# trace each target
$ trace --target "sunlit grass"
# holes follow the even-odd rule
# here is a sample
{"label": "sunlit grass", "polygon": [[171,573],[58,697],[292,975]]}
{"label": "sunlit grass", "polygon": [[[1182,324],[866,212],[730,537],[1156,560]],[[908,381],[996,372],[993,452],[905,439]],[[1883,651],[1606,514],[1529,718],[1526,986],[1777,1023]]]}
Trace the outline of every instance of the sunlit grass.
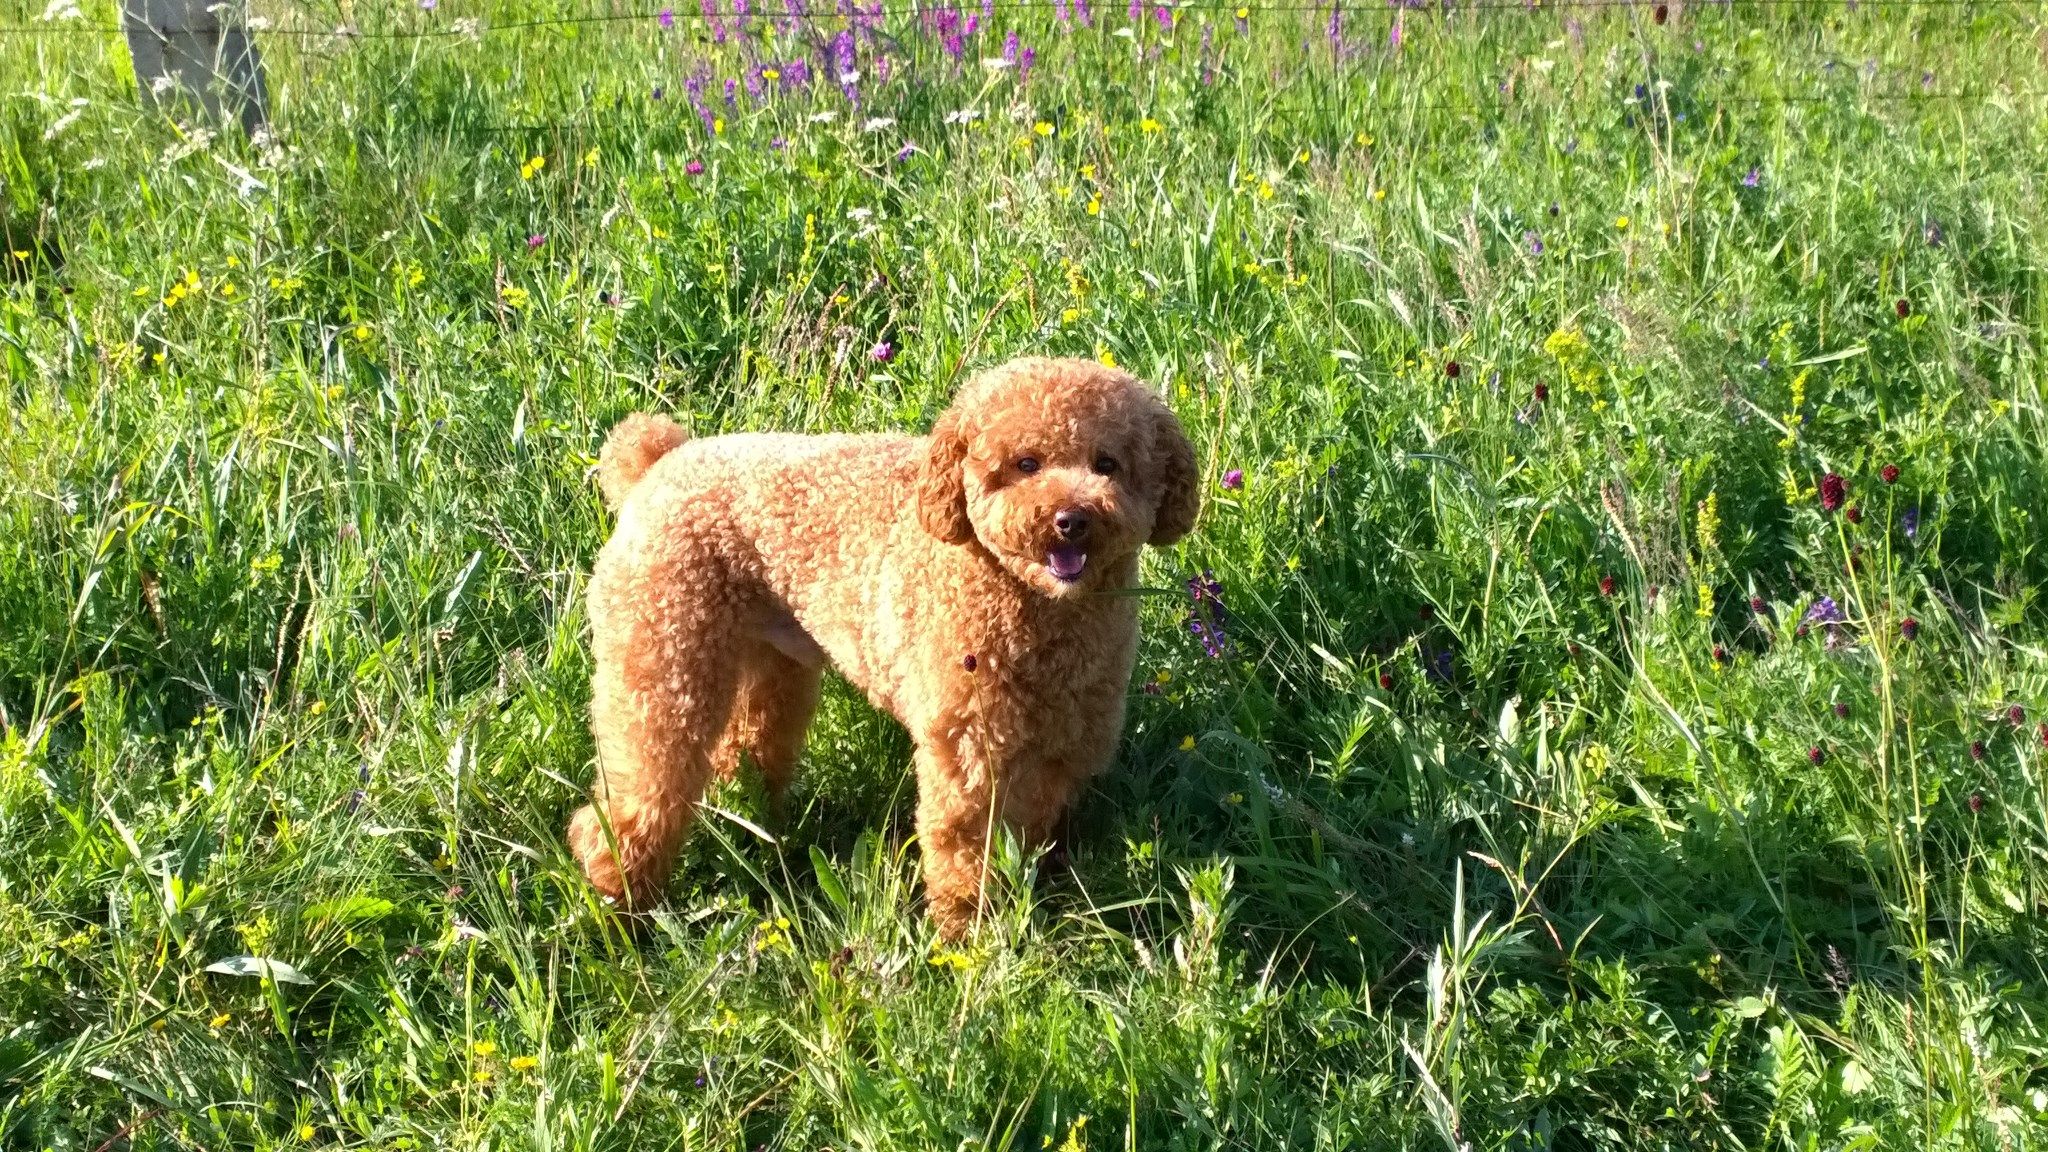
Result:
{"label": "sunlit grass", "polygon": [[[111,12],[87,5],[72,32],[0,32],[0,1145],[118,1147],[2031,1147],[2048,1108],[2048,989],[2036,936],[2048,900],[2039,14],[2023,6],[979,10],[549,24],[565,8],[260,6],[276,136],[209,135],[138,108]],[[976,942],[938,944],[919,910],[904,736],[834,685],[808,748],[796,803],[778,826],[744,780],[715,795],[667,907],[636,931],[597,907],[560,831],[589,781],[583,574],[607,527],[587,471],[609,424],[629,410],[675,413],[698,432],[924,428],[966,371],[1025,351],[1101,356],[1161,386],[1199,444],[1209,505],[1197,534],[1151,557],[1145,640],[1118,766],[1075,816],[1066,864],[1003,856],[999,912]],[[45,27],[41,4],[0,0],[0,25]]]}

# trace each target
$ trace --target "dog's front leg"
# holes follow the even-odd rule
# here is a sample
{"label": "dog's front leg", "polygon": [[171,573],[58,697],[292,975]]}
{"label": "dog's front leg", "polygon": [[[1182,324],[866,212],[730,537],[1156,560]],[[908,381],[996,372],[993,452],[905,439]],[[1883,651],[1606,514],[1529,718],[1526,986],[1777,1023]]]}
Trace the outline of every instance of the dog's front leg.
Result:
{"label": "dog's front leg", "polygon": [[975,926],[982,900],[988,853],[998,832],[991,803],[992,765],[982,762],[983,754],[955,739],[938,738],[921,741],[914,758],[918,783],[917,823],[929,913],[944,938],[957,941],[967,936]]}

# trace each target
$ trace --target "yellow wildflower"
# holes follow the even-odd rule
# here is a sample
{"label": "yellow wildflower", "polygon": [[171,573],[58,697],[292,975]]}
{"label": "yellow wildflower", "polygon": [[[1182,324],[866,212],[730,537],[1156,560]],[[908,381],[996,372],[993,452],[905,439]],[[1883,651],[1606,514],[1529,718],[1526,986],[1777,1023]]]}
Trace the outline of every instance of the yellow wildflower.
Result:
{"label": "yellow wildflower", "polygon": [[497,1053],[497,1047],[494,1042],[487,1040],[474,1042],[472,1050],[478,1057],[489,1058]]}
{"label": "yellow wildflower", "polygon": [[1184,735],[1179,746],[1179,750],[1185,752],[1193,751],[1196,746],[1196,741],[1193,735]]}
{"label": "yellow wildflower", "polygon": [[529,1071],[537,1067],[538,1063],[537,1058],[530,1056],[521,1056],[512,1058],[507,1064],[513,1071]]}
{"label": "yellow wildflower", "polygon": [[1033,128],[1033,132],[1040,137],[1051,137],[1054,133],[1054,127],[1048,122],[1042,120],[1034,123]]}
{"label": "yellow wildflower", "polygon": [[1142,119],[1139,125],[1141,132],[1149,134],[1161,132],[1163,128],[1162,123],[1149,116]]}
{"label": "yellow wildflower", "polygon": [[1626,214],[1615,217],[1614,226],[1617,230],[1624,231],[1630,227],[1630,219]]}

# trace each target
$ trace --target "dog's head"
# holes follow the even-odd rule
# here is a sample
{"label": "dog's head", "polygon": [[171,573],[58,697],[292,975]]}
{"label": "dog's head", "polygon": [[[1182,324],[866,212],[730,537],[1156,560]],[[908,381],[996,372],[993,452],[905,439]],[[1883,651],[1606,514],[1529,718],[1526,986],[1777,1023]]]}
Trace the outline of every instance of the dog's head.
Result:
{"label": "dog's head", "polygon": [[1055,599],[1100,588],[1105,574],[1124,570],[1143,544],[1168,545],[1191,531],[1199,506],[1193,448],[1167,405],[1129,374],[1088,360],[1020,359],[981,374],[967,385],[932,430],[916,493],[918,515],[929,534],[949,543],[977,542],[1023,583]]}

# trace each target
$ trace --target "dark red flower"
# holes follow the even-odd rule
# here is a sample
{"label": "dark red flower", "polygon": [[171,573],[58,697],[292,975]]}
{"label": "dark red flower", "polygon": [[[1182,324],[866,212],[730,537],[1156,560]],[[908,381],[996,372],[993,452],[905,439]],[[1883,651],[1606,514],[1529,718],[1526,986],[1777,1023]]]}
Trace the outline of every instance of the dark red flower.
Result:
{"label": "dark red flower", "polygon": [[1384,691],[1391,691],[1394,686],[1394,677],[1389,672],[1382,672],[1378,678],[1379,687]]}
{"label": "dark red flower", "polygon": [[1986,755],[1986,746],[1981,740],[1972,742],[1969,748],[1969,755],[1973,761],[1982,761]]}
{"label": "dark red flower", "polygon": [[1656,25],[1661,26],[1667,23],[1669,13],[1667,4],[1657,4],[1653,12],[1653,20]]}
{"label": "dark red flower", "polygon": [[975,654],[969,653],[963,656],[962,661],[962,666],[965,671],[971,674],[977,670],[978,664],[978,660]]}
{"label": "dark red flower", "polygon": [[1984,805],[1984,799],[1981,793],[1973,792],[1969,797],[1967,803],[1970,811],[1974,814],[1980,813]]}
{"label": "dark red flower", "polygon": [[1900,621],[1900,631],[1903,638],[1909,641],[1914,640],[1919,629],[1919,623],[1916,618],[1909,616]]}
{"label": "dark red flower", "polygon": [[1885,464],[1880,471],[1880,477],[1883,483],[1890,485],[1896,483],[1901,471],[1896,464]]}
{"label": "dark red flower", "polygon": [[1806,624],[1802,623],[1795,630],[1795,639],[1805,639],[1809,633],[1809,628]]}
{"label": "dark red flower", "polygon": [[1604,597],[1611,597],[1615,594],[1617,586],[1617,579],[1611,574],[1602,576],[1599,582],[1599,592]]}
{"label": "dark red flower", "polygon": [[1749,606],[1752,613],[1760,615],[1766,611],[1766,604],[1764,600],[1761,596],[1752,596],[1749,602]]}
{"label": "dark red flower", "polygon": [[1848,718],[1851,710],[1849,705],[1844,701],[1838,701],[1833,706],[1833,710],[1837,718],[1844,719]]}
{"label": "dark red flower", "polygon": [[1820,487],[1820,498],[1824,510],[1831,512],[1839,510],[1846,500],[1847,490],[1846,481],[1838,474],[1831,472],[1824,475]]}
{"label": "dark red flower", "polygon": [[1853,524],[1860,524],[1863,518],[1863,514],[1859,505],[1849,505],[1845,511],[1845,516],[1848,521]]}
{"label": "dark red flower", "polygon": [[2042,722],[2037,728],[2037,735],[2041,744],[2045,747],[2048,747],[2048,722]]}
{"label": "dark red flower", "polygon": [[1900,298],[1895,304],[1895,311],[1897,316],[1901,319],[1907,318],[1912,312],[1912,307],[1909,301],[1904,298]]}
{"label": "dark red flower", "polygon": [[1444,371],[1446,376],[1451,379],[1457,379],[1461,374],[1461,366],[1457,360],[1451,360],[1446,363]]}
{"label": "dark red flower", "polygon": [[1724,664],[1728,663],[1729,655],[1724,645],[1715,645],[1712,651],[1712,658],[1716,664]]}
{"label": "dark red flower", "polygon": [[2025,712],[2021,705],[2013,704],[2008,709],[2006,714],[2009,723],[2016,727],[2024,726]]}
{"label": "dark red flower", "polygon": [[1534,399],[1539,403],[1546,402],[1549,398],[1549,389],[1547,384],[1538,382],[1534,387],[1533,394]]}
{"label": "dark red flower", "polygon": [[1807,754],[1809,761],[1816,766],[1823,764],[1826,758],[1826,754],[1820,746],[1817,745],[1809,747]]}
{"label": "dark red flower", "polygon": [[1581,645],[1576,642],[1568,642],[1567,648],[1569,655],[1575,658],[1581,655],[1582,651]]}

